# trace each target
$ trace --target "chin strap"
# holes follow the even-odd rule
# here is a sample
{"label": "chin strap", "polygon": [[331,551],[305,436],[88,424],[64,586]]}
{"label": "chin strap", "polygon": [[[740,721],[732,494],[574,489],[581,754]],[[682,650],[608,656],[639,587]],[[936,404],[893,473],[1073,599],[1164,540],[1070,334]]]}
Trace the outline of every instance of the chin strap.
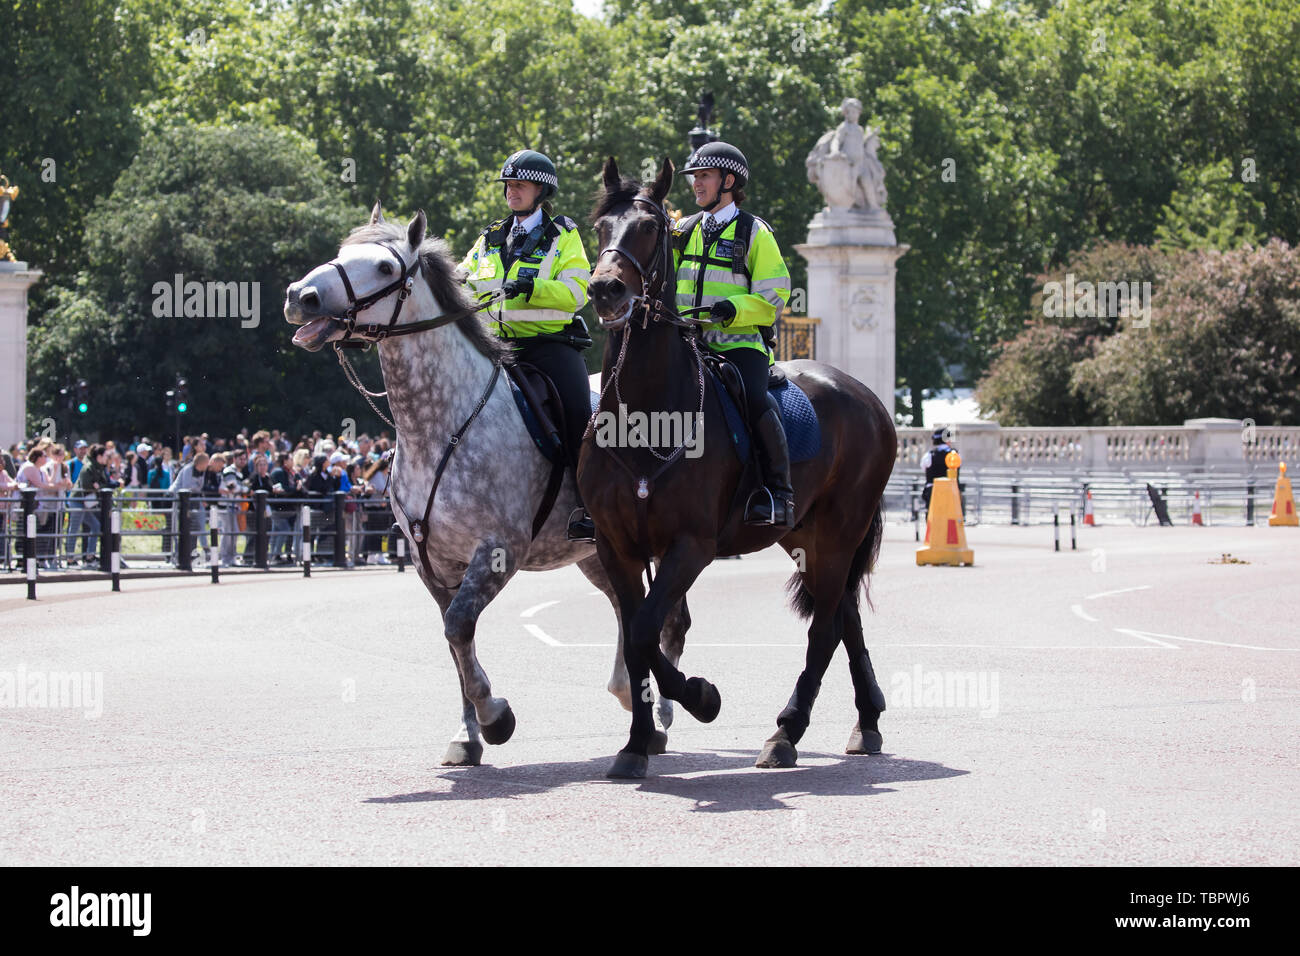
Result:
{"label": "chin strap", "polygon": [[714,198],[709,204],[700,206],[706,211],[711,212],[719,204],[721,195],[725,181],[726,175],[733,175],[729,173],[724,173]]}

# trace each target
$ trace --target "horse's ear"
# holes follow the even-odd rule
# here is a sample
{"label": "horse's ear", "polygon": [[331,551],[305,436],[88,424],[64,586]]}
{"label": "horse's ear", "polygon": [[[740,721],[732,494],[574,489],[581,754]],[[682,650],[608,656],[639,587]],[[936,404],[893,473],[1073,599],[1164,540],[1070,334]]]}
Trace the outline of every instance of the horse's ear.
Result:
{"label": "horse's ear", "polygon": [[380,224],[384,222],[383,212],[381,204],[378,200],[372,210],[370,220],[370,225]]}
{"label": "horse's ear", "polygon": [[674,176],[675,168],[670,158],[665,156],[661,168],[652,188],[652,195],[655,202],[662,203],[670,191]]}
{"label": "horse's ear", "polygon": [[604,165],[603,174],[604,183],[607,189],[616,189],[620,183],[620,176],[615,157],[610,156]]}
{"label": "horse's ear", "polygon": [[427,227],[427,221],[425,212],[421,209],[416,214],[409,225],[408,232],[408,239],[412,248],[419,249],[424,240]]}

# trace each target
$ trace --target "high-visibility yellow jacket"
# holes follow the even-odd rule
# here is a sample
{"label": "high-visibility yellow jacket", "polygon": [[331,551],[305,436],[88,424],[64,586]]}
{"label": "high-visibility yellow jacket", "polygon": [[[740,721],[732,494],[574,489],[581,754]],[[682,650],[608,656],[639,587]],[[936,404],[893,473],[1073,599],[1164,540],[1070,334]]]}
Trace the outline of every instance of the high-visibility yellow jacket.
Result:
{"label": "high-visibility yellow jacket", "polygon": [[467,285],[480,298],[498,289],[509,279],[534,278],[534,288],[527,297],[520,295],[504,301],[498,321],[496,305],[489,309],[491,331],[504,338],[526,338],[540,333],[560,332],[587,301],[587,287],[591,277],[589,263],[574,221],[563,215],[552,219],[543,212],[539,226],[540,234],[531,251],[526,250],[532,234],[521,239],[520,246],[528,253],[516,258],[507,271],[503,261],[504,246],[513,224],[513,217],[494,222],[480,236],[461,264],[467,275]]}
{"label": "high-visibility yellow jacket", "polygon": [[[765,352],[772,362],[774,357],[763,341],[760,328],[772,326],[779,317],[790,296],[790,277],[770,226],[755,217],[742,268],[738,269],[733,253],[740,214],[736,214],[726,225],[715,243],[704,249],[702,224],[696,223],[681,252],[674,244],[674,264],[676,275],[676,303],[678,310],[711,305],[725,297],[736,306],[736,317],[729,326],[711,322],[704,327],[703,339],[711,350],[721,352],[736,348],[753,348]],[[695,313],[702,317],[708,313]]]}

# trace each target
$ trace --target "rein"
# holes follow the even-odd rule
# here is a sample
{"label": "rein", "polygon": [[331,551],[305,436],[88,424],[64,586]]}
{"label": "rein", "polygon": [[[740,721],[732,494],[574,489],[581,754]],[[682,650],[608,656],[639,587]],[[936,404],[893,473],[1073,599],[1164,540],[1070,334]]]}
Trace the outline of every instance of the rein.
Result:
{"label": "rein", "polygon": [[[478,304],[428,319],[396,326],[404,301],[409,297],[420,268],[419,254],[408,268],[395,246],[387,241],[376,243],[385,247],[399,263],[399,277],[383,288],[358,300],[343,265],[337,261],[330,262],[340,275],[350,306],[339,316],[330,316],[331,321],[345,329],[343,338],[332,343],[348,382],[361,394],[379,417],[398,432],[398,426],[380,410],[373,399],[387,396],[387,391],[373,392],[365,388],[358,374],[347,358],[344,349],[367,350],[384,339],[442,328],[488,309],[505,295],[498,289]],[[429,580],[446,591],[459,590],[460,584],[450,587],[442,584],[434,571],[424,543],[429,534],[429,523],[436,494],[451,456],[491,397],[502,371],[501,363],[493,360],[493,369],[486,387],[466,419],[455,433],[450,436],[438,463],[422,517],[408,522],[422,566]],[[397,297],[388,325],[373,324],[357,325],[356,315],[395,292]],[[553,501],[544,496],[543,502],[534,518],[532,537],[535,541]]]}
{"label": "rein", "polygon": [[[427,319],[401,325],[396,324],[405,301],[410,295],[421,264],[419,253],[408,267],[395,245],[386,240],[375,243],[386,249],[398,262],[398,278],[388,285],[360,299],[356,297],[345,267],[335,259],[330,262],[339,275],[349,302],[349,307],[339,316],[330,316],[333,322],[344,329],[343,338],[334,342],[333,346],[347,380],[364,398],[377,415],[396,431],[397,425],[380,410],[373,399],[387,397],[387,391],[373,392],[365,388],[358,374],[343,352],[347,349],[366,350],[383,339],[438,329],[488,309],[501,294],[499,290],[493,293],[482,303]],[[398,292],[392,314],[386,326],[376,323],[357,325],[356,316],[394,292]]]}
{"label": "rein", "polygon": [[[698,342],[699,319],[686,317],[675,308],[665,302],[664,287],[667,275],[671,272],[670,228],[667,215],[660,205],[649,198],[638,196],[631,201],[649,207],[655,214],[660,226],[653,257],[654,264],[649,272],[623,244],[621,234],[597,255],[597,264],[606,253],[618,253],[635,268],[641,280],[641,293],[630,297],[625,313],[609,322],[601,321],[602,327],[610,331],[623,330],[623,339],[618,356],[611,370],[610,380],[603,385],[597,405],[584,432],[584,441],[592,432],[606,393],[612,383],[619,404],[624,405],[620,381],[635,314],[641,310],[641,329],[648,329],[650,322],[664,322],[690,331],[683,335],[695,358],[699,390],[699,409],[693,420],[691,438],[703,419],[706,391],[704,365]],[[662,463],[651,475],[639,474],[610,446],[600,446],[636,483],[636,513],[638,546],[641,552],[649,582],[654,582],[649,552],[648,501],[656,480],[683,456],[690,439],[684,436],[682,444],[665,456],[650,446],[650,453]],[[707,308],[683,310],[689,313],[708,312]]]}

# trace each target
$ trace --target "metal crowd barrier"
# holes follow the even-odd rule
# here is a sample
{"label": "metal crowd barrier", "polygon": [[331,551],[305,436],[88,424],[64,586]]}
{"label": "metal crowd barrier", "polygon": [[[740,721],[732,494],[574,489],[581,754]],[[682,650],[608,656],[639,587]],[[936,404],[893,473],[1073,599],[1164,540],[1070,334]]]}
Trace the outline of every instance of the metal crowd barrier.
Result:
{"label": "metal crowd barrier", "polygon": [[[1148,483],[1158,491],[1176,524],[1191,524],[1199,501],[1202,525],[1253,525],[1266,519],[1271,507],[1276,473],[1272,467],[1243,473],[1187,473],[1170,471],[1072,472],[985,468],[963,469],[959,480],[963,501],[963,514],[968,525],[989,524],[1034,525],[1053,523],[1056,515],[1074,515],[1081,524],[1090,492],[1095,523],[1144,525],[1155,520],[1147,488]],[[913,521],[925,519],[921,497],[925,481],[921,473],[894,473],[885,491],[886,511]]]}
{"label": "metal crowd barrier", "polygon": [[[4,572],[21,574],[27,581],[31,598],[39,573],[79,571],[110,578],[118,591],[121,570],[187,573],[208,569],[216,582],[222,569],[238,568],[263,570],[300,565],[306,577],[313,567],[350,568],[366,564],[385,564],[405,572],[406,539],[392,532],[393,515],[387,498],[377,500],[336,492],[329,496],[280,498],[261,490],[238,497],[203,496],[190,492],[131,488],[78,497],[21,490],[18,496],[0,499],[0,534]],[[123,540],[137,542],[123,552]]]}

